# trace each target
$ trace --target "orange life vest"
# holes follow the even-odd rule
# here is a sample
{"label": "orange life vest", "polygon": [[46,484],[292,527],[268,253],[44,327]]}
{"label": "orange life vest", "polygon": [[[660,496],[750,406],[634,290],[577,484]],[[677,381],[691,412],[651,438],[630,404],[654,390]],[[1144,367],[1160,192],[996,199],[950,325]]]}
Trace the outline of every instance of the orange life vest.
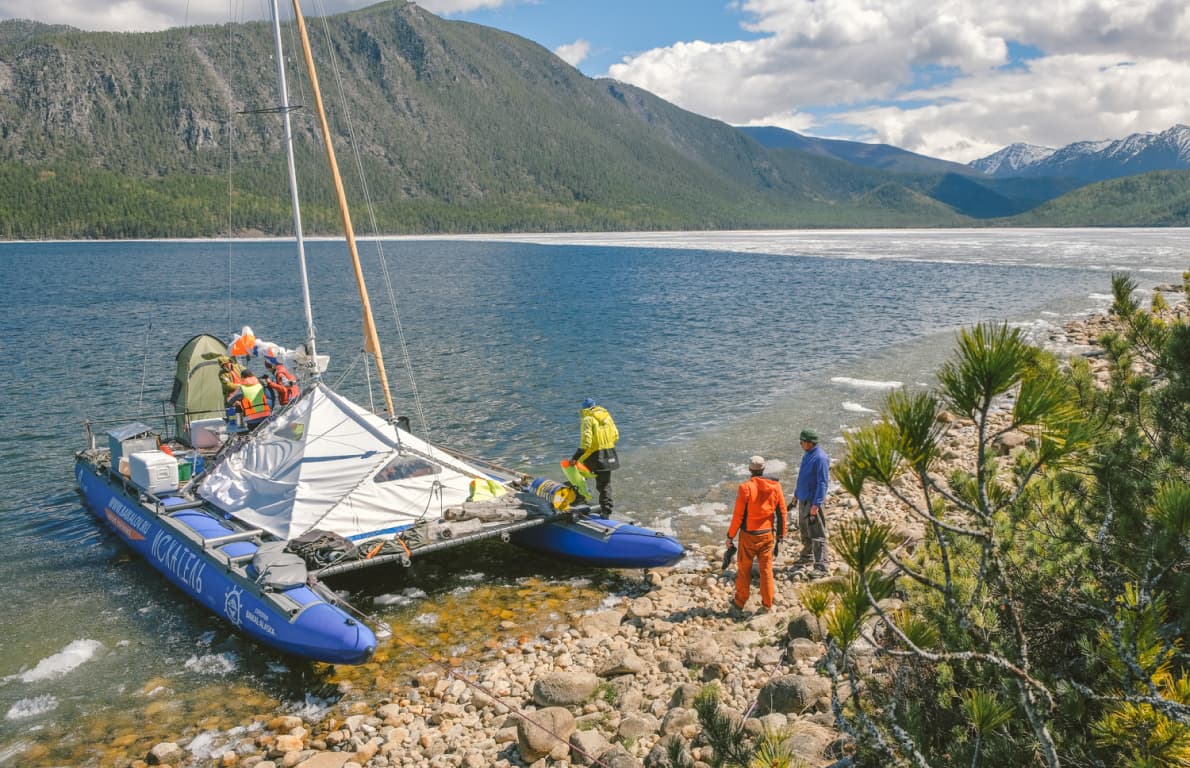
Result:
{"label": "orange life vest", "polygon": [[268,417],[272,413],[267,401],[264,387],[255,376],[246,376],[240,381],[239,392],[242,396],[236,400],[235,407],[241,411],[246,419],[254,421]]}
{"label": "orange life vest", "polygon": [[297,398],[300,393],[300,389],[295,378],[281,363],[274,365],[272,372],[276,382],[265,379],[270,389],[277,393],[277,401],[279,405],[285,405]]}

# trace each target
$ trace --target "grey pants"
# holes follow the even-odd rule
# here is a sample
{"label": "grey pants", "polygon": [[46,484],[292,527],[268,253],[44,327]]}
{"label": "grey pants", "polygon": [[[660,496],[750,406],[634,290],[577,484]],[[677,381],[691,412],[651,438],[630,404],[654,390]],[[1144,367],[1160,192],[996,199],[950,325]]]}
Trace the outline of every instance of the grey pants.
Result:
{"label": "grey pants", "polygon": [[811,524],[809,514],[811,502],[798,499],[797,505],[798,509],[798,526],[802,544],[802,558],[812,554],[814,564],[825,567],[829,560],[828,539],[827,525],[824,512],[820,506],[815,522]]}

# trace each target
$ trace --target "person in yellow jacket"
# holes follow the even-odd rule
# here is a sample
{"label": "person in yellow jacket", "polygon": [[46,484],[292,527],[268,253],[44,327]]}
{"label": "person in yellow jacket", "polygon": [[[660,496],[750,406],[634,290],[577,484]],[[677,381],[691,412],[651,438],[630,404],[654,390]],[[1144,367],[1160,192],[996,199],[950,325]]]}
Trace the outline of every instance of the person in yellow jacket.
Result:
{"label": "person in yellow jacket", "polygon": [[582,401],[580,413],[580,445],[573,455],[571,461],[582,463],[594,474],[602,517],[609,517],[613,510],[613,503],[611,487],[611,472],[620,466],[615,447],[619,437],[618,430],[611,415],[604,407],[597,405],[593,398],[588,397]]}

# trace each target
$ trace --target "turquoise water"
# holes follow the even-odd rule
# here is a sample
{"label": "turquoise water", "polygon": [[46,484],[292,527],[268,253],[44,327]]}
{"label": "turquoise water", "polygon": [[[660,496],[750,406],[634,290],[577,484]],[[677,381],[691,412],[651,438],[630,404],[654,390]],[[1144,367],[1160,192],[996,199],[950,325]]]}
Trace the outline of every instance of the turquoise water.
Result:
{"label": "turquoise water", "polygon": [[[750,453],[770,457],[772,470],[796,463],[796,430],[815,426],[830,447],[844,428],[870,420],[888,386],[926,384],[959,327],[983,320],[1018,321],[1043,338],[1067,319],[1107,305],[1110,272],[1129,268],[1143,288],[1182,280],[1190,237],[1182,230],[739,233],[541,237],[538,242],[393,240],[383,244],[409,353],[406,365],[382,281],[369,277],[398,411],[412,416],[415,430],[471,454],[536,473],[551,474],[576,445],[578,402],[591,395],[611,409],[621,429],[623,469],[614,478],[618,511],[687,540],[716,541],[727,523],[726,503]],[[21,731],[62,727],[78,715],[120,710],[153,678],[167,675],[175,691],[227,678],[209,659],[211,649],[235,650],[232,676],[267,686],[279,660],[245,644],[165,585],[83,511],[73,490],[71,453],[83,443],[83,421],[159,413],[169,392],[175,351],[196,332],[228,336],[246,323],[263,339],[294,346],[304,330],[292,248],[287,242],[0,243],[0,348],[6,357],[0,380],[7,399],[0,418],[0,537],[8,545],[0,564],[0,766],[11,761]],[[317,241],[308,246],[319,351],[331,354],[330,382],[361,403],[370,401],[358,354],[360,314],[343,245]],[[496,556],[468,565],[500,578],[551,567],[516,555],[508,567]],[[373,597],[416,584],[416,568],[399,583],[366,585]],[[369,276],[378,272],[374,246],[362,245]],[[421,396],[423,422],[411,396],[410,372]]]}

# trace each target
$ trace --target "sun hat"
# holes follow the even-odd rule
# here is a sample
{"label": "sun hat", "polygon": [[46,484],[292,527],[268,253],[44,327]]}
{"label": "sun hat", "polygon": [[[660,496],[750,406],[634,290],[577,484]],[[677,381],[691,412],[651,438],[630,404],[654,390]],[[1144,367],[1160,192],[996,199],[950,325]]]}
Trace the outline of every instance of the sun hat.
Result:
{"label": "sun hat", "polygon": [[765,459],[759,455],[754,455],[750,458],[748,466],[749,470],[763,470],[765,466]]}
{"label": "sun hat", "polygon": [[582,401],[581,406],[584,409],[590,408],[596,405],[596,401],[591,397],[587,397]]}
{"label": "sun hat", "polygon": [[800,434],[800,441],[806,441],[817,444],[819,441],[819,435],[814,429],[803,429]]}

